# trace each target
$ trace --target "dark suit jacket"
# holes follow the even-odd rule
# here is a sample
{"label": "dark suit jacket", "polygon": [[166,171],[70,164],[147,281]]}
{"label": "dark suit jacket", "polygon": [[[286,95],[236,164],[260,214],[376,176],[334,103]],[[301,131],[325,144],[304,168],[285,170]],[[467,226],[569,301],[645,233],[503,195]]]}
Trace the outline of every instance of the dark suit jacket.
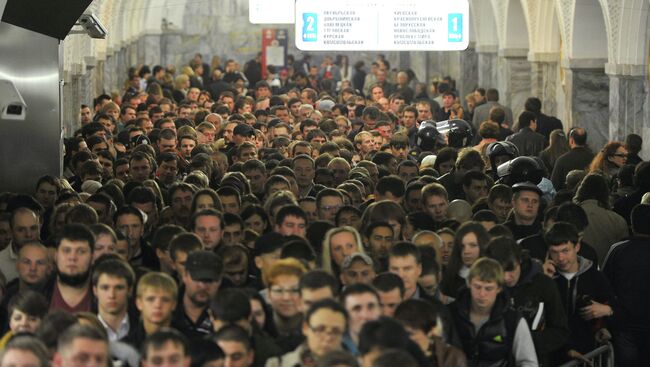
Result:
{"label": "dark suit jacket", "polygon": [[526,127],[521,129],[516,133],[507,137],[505,141],[510,141],[516,145],[519,151],[520,156],[528,156],[537,157],[541,151],[545,148],[546,140],[544,136],[537,133],[528,127]]}
{"label": "dark suit jacket", "polygon": [[587,147],[576,147],[559,157],[556,161],[552,172],[551,179],[556,190],[559,190],[565,187],[565,183],[566,175],[572,170],[579,169],[581,170],[587,168],[590,163],[593,159],[594,155]]}

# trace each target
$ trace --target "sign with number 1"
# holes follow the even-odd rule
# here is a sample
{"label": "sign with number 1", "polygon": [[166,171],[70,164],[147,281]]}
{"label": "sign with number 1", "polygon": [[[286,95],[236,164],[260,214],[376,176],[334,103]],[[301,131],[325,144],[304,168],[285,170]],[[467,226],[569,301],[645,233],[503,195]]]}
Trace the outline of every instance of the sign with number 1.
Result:
{"label": "sign with number 1", "polygon": [[318,37],[318,15],[315,13],[303,13],[303,25],[302,40],[305,42],[316,42]]}

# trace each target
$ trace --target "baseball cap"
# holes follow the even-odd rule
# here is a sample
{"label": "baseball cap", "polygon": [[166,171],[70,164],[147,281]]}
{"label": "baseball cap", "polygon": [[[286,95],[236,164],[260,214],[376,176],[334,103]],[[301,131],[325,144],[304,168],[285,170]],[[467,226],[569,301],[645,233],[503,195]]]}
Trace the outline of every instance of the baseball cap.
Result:
{"label": "baseball cap", "polygon": [[538,186],[531,182],[521,182],[514,184],[512,187],[512,191],[513,193],[523,191],[532,191],[537,193],[538,195],[543,196],[543,192],[542,191]]}
{"label": "baseball cap", "polygon": [[234,135],[247,136],[252,136],[256,135],[254,130],[250,125],[246,124],[239,124],[233,129],[233,133]]}
{"label": "baseball cap", "polygon": [[209,281],[217,281],[221,280],[223,272],[223,261],[218,255],[211,251],[199,250],[190,253],[187,258],[186,265],[186,269],[188,273],[193,280],[200,281],[206,280]]}
{"label": "baseball cap", "polygon": [[363,253],[358,252],[351,255],[345,257],[342,263],[341,267],[342,269],[346,269],[350,267],[355,261],[360,260],[364,262],[367,265],[372,267],[373,265],[373,260],[367,255]]}

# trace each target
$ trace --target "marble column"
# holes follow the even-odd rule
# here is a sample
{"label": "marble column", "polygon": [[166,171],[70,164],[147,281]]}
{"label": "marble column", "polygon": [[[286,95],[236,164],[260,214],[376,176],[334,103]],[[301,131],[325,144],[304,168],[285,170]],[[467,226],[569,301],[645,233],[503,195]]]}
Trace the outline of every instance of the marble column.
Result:
{"label": "marble column", "polygon": [[497,46],[491,46],[477,46],[476,51],[478,54],[478,86],[486,89],[497,87]]}
{"label": "marble column", "polygon": [[457,88],[460,93],[460,99],[464,102],[464,96],[471,92],[479,86],[479,72],[478,68],[479,58],[478,54],[471,43],[469,48],[460,52],[460,73],[457,82]]}
{"label": "marble column", "polygon": [[161,34],[146,34],[139,37],[138,40],[137,47],[138,63],[143,63],[152,67],[155,65],[159,65],[161,60]]}
{"label": "marble column", "polygon": [[537,53],[533,54],[529,54],[528,59],[531,64],[531,95],[539,98],[542,102],[542,110],[545,114],[555,116],[557,115],[557,89],[559,65],[558,63],[559,55],[556,53]]}
{"label": "marble column", "polygon": [[593,151],[598,152],[609,139],[610,130],[609,125],[609,78],[604,72],[604,60],[573,60],[569,62],[563,62],[567,92],[566,108],[570,113],[571,120],[569,126],[577,126],[585,128],[588,134],[587,142]]}
{"label": "marble column", "polygon": [[644,72],[644,65],[615,65],[607,64],[606,71],[609,76],[610,89],[609,98],[609,129],[610,139],[615,140],[623,141],[627,135],[632,133],[643,135],[644,128],[650,127],[650,121],[647,120],[647,112],[648,79]]}
{"label": "marble column", "polygon": [[525,100],[531,95],[531,65],[527,58],[527,50],[523,49],[500,49],[499,54],[498,63],[497,86],[500,96],[499,102],[504,105],[510,107],[513,113],[513,117],[516,121],[518,115],[524,110]]}

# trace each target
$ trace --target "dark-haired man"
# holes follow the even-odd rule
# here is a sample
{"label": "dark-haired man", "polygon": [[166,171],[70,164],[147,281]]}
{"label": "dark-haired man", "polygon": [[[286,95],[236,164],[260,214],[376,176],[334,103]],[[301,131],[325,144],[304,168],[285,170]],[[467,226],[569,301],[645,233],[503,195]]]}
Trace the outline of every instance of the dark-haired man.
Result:
{"label": "dark-haired man", "polygon": [[574,127],[569,132],[568,136],[571,149],[569,152],[565,153],[556,160],[551,177],[551,180],[556,190],[564,189],[565,185],[565,179],[568,173],[573,170],[583,170],[590,164],[594,157],[594,155],[587,146],[587,132],[585,129],[578,127]]}
{"label": "dark-haired man", "polygon": [[57,243],[55,255],[56,274],[52,282],[47,286],[45,293],[50,296],[50,310],[62,310],[73,313],[78,312],[91,312],[93,300],[90,284],[91,267],[95,240],[93,234],[86,226],[79,224],[67,224],[63,229],[60,238]]}
{"label": "dark-haired man", "polygon": [[114,259],[111,259],[100,262],[93,271],[92,281],[93,285],[93,292],[97,300],[97,315],[99,320],[106,330],[110,341],[116,341],[126,337],[132,325],[135,327],[137,323],[137,319],[130,317],[128,308],[130,295],[131,295],[135,281],[135,274],[129,265],[122,260]]}
{"label": "dark-haired man", "polygon": [[162,366],[171,367],[190,367],[190,356],[188,342],[186,338],[175,329],[168,328],[164,328],[153,333],[146,338],[142,346],[142,367],[158,367]]}

